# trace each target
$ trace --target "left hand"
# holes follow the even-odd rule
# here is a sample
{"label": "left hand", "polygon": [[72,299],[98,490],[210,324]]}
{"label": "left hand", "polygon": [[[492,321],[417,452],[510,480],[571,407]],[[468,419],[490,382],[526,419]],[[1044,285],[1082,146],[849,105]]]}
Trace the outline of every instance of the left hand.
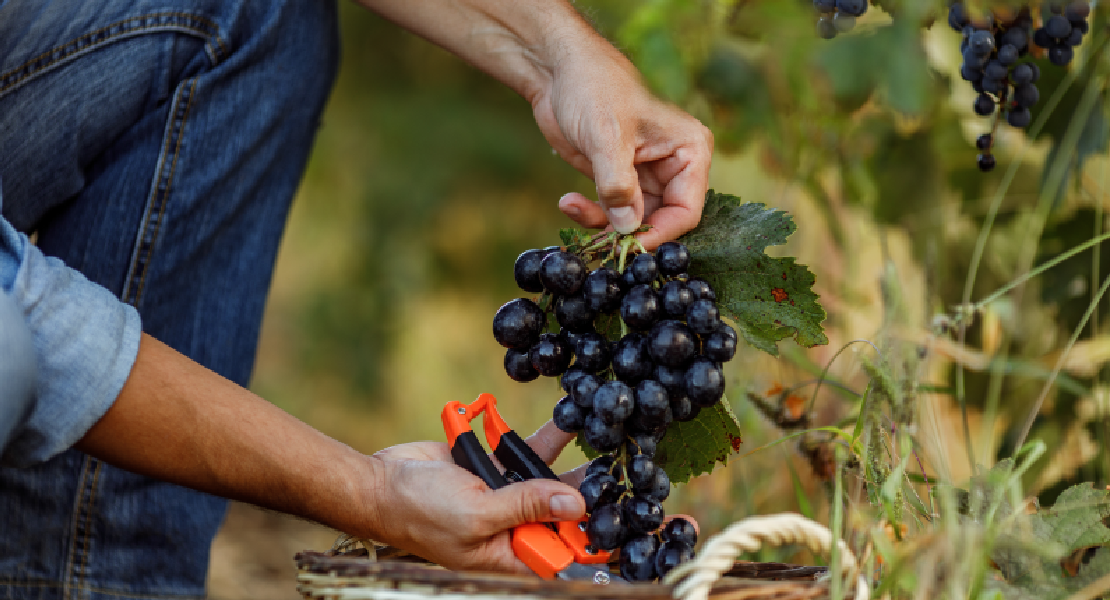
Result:
{"label": "left hand", "polygon": [[554,63],[551,82],[531,98],[535,118],[544,136],[561,157],[596,183],[600,205],[577,193],[566,194],[560,201],[560,210],[584,227],[599,228],[609,224],[620,233],[629,233],[645,222],[653,228],[638,237],[649,250],[694,228],[701,219],[713,146],[713,134],[694,117],[653,97],[643,85],[634,66],[620,52],[606,42],[586,39],[568,46]]}

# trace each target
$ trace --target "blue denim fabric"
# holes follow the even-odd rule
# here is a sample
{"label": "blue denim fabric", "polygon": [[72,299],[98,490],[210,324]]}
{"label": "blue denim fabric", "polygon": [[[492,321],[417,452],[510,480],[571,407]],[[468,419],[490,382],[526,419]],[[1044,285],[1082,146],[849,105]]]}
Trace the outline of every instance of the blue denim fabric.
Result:
{"label": "blue denim fabric", "polygon": [[5,292],[0,290],[0,455],[14,434],[17,424],[21,424],[28,416],[33,405],[34,389],[37,379],[37,365],[32,337],[20,306]]}
{"label": "blue denim fabric", "polygon": [[[9,0],[0,11],[0,177],[4,184],[3,218],[24,234],[37,230],[39,247],[139,310],[143,330],[227,378],[245,385],[251,374],[263,307],[288,207],[306,161],[317,122],[335,73],[337,46],[334,3],[323,0]],[[225,513],[226,501],[131,474],[71,449],[27,468],[0,467],[0,598],[66,599],[204,597],[210,543]],[[61,407],[79,413],[87,406]]]}

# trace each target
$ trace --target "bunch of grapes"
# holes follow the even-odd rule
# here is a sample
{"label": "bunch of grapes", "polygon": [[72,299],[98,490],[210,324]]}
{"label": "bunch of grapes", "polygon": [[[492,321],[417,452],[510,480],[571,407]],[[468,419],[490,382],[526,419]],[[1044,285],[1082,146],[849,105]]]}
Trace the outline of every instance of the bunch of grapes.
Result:
{"label": "bunch of grapes", "polygon": [[819,15],[816,28],[819,36],[825,39],[833,39],[838,33],[850,31],[855,25],[856,18],[861,16],[868,10],[868,0],[813,0],[814,7]]}
{"label": "bunch of grapes", "polygon": [[[587,444],[604,455],[592,462],[580,487],[588,510],[587,532],[592,546],[606,551],[621,548],[620,573],[629,580],[644,581],[660,577],[693,554],[693,525],[676,518],[660,531],[665,516],[661,503],[671,493],[669,476],[653,462],[657,445],[663,440],[670,422],[693,420],[703,408],[714,406],[723,396],[725,382],[721,366],[736,354],[737,332],[721,320],[714,291],[706,281],[688,276],[690,254],[683,244],[668,241],[654,253],[638,253],[621,273],[607,265],[619,264],[615,257],[591,271],[582,257],[557,247],[525,251],[517,259],[513,275],[523,291],[543,294],[539,303],[525,297],[513,300],[500,307],[492,323],[495,339],[507,348],[503,365],[510,378],[526,383],[541,376],[560,377],[565,396],[554,406],[553,422],[565,432],[581,432]],[[612,342],[595,330],[595,323],[620,317],[622,337]],[[561,331],[545,332],[552,312]]]}
{"label": "bunch of grapes", "polygon": [[[948,24],[962,34],[961,49],[962,54],[961,77],[970,83],[978,94],[973,104],[974,111],[981,116],[1003,115],[1011,126],[1025,129],[1031,122],[1030,108],[1039,101],[1040,93],[1035,84],[1041,75],[1036,63],[1020,60],[1028,55],[1034,45],[1047,50],[1049,61],[1056,66],[1066,66],[1074,56],[1073,47],[1079,45],[1089,28],[1090,8],[1088,2],[1051,2],[1048,6],[1050,16],[1044,22],[1044,26],[1032,33],[1033,19],[1029,6],[1024,6],[1005,19],[989,15],[981,21],[973,20],[962,2],[953,2],[949,7]],[[992,153],[993,133],[984,133],[975,142],[980,152],[977,160],[979,169],[986,172],[994,168],[996,161]]]}

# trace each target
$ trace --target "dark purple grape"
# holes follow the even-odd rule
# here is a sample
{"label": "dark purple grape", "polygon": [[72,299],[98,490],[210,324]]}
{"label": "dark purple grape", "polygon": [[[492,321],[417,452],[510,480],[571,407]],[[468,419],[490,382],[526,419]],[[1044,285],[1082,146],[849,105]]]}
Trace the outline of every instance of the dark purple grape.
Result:
{"label": "dark purple grape", "polygon": [[1009,69],[998,60],[991,60],[984,68],[984,76],[988,78],[999,80],[1004,80],[1008,75]]}
{"label": "dark purple grape", "polygon": [[586,411],[576,405],[569,396],[565,396],[554,406],[553,417],[554,424],[561,430],[569,433],[573,433],[583,429],[586,417]]}
{"label": "dark purple grape", "polygon": [[1066,38],[1071,34],[1072,26],[1068,19],[1061,15],[1054,15],[1045,22],[1044,29],[1048,36],[1058,40]]}
{"label": "dark purple grape", "polygon": [[671,485],[668,474],[661,468],[657,467],[655,473],[651,487],[647,492],[650,496],[659,502],[665,501],[669,496]]}
{"label": "dark purple grape", "polygon": [[661,312],[658,296],[653,288],[645,284],[639,284],[631,288],[622,299],[620,313],[622,320],[631,328],[635,330],[649,330],[658,319]]}
{"label": "dark purple grape", "polygon": [[657,364],[651,377],[662,385],[667,391],[669,395],[677,394],[681,394],[685,392],[685,383],[684,381],[685,369],[679,368],[673,368]]}
{"label": "dark purple grape", "polygon": [[996,162],[995,157],[989,153],[985,153],[983,154],[979,154],[977,158],[977,165],[981,172],[988,172],[994,169]]}
{"label": "dark purple grape", "polygon": [[1084,33],[1078,28],[1074,28],[1067,38],[1063,40],[1063,44],[1067,46],[1073,47],[1081,45]]}
{"label": "dark purple grape", "polygon": [[632,272],[634,280],[639,284],[651,284],[659,277],[659,271],[655,258],[652,254],[643,253],[636,256],[628,267]]}
{"label": "dark purple grape", "polygon": [[652,458],[643,454],[632,456],[628,464],[627,470],[628,478],[633,490],[640,493],[650,491],[653,485],[656,467]]}
{"label": "dark purple grape", "polygon": [[697,539],[697,531],[693,524],[688,520],[680,516],[669,521],[664,527],[661,532],[664,541],[672,541],[685,543],[692,547],[696,545]]}
{"label": "dark purple grape", "polygon": [[[1010,45],[1005,45],[1000,48],[997,61],[1004,69],[1015,64],[1018,61],[1020,53],[1017,47]],[[1006,77],[1007,73],[1003,73],[998,77],[1001,79]]]}
{"label": "dark purple grape", "polygon": [[1028,46],[1028,36],[1026,30],[1020,27],[1011,27],[1004,32],[1002,36],[1001,42],[1003,46],[1009,45],[1020,51],[1024,49]]}
{"label": "dark purple grape", "polygon": [[619,308],[621,298],[620,275],[614,270],[607,267],[602,267],[591,272],[586,278],[582,288],[582,293],[591,309],[597,312],[604,313],[612,312]]}
{"label": "dark purple grape", "polygon": [[686,320],[689,327],[694,332],[700,335],[709,335],[721,325],[719,311],[714,302],[709,300],[698,300],[691,304],[687,311]]}
{"label": "dark purple grape", "polygon": [[1024,63],[1014,67],[1010,75],[1011,82],[1016,86],[1021,86],[1031,83],[1033,76],[1033,70],[1029,63]]}
{"label": "dark purple grape", "polygon": [[[974,102],[973,107],[975,113],[980,116],[990,116],[995,111],[995,102],[993,98],[986,93],[980,93]],[[985,85],[983,89],[987,89]]]}
{"label": "dark purple grape", "polygon": [[628,438],[625,443],[626,450],[629,456],[644,455],[650,458],[654,457],[657,445],[654,435],[650,433],[640,433]]}
{"label": "dark purple grape", "polygon": [[989,56],[994,48],[995,42],[994,38],[990,31],[982,30],[977,30],[969,36],[968,41],[969,50],[975,55],[979,57]]}
{"label": "dark purple grape", "polygon": [[734,329],[726,324],[722,323],[720,327],[714,331],[706,338],[702,351],[705,356],[711,360],[720,363],[727,362],[732,359],[735,354],[738,340],[737,335]]}
{"label": "dark purple grape", "polygon": [[614,456],[605,455],[593,460],[589,465],[583,477],[589,477],[601,474],[610,474],[610,471],[615,462]]}
{"label": "dark purple grape", "polygon": [[1043,27],[1037,29],[1034,33],[1033,41],[1036,46],[1043,48],[1050,48],[1054,43],[1051,37]]}
{"label": "dark purple grape", "polygon": [[673,417],[675,421],[684,422],[692,421],[700,413],[700,407],[694,404],[686,393],[676,395],[671,395],[670,405],[671,405]]}
{"label": "dark purple grape", "polygon": [[720,370],[713,361],[707,358],[698,358],[692,364],[685,374],[686,392],[692,402],[696,405],[703,408],[711,406],[720,400],[723,395],[725,384],[724,378]]}
{"label": "dark purple grape", "polygon": [[1041,74],[1039,66],[1035,63],[1028,63],[1033,73],[1033,77],[1030,83],[1036,83],[1040,78]]}
{"label": "dark purple grape", "polygon": [[608,503],[597,506],[591,513],[587,522],[587,534],[591,544],[596,548],[603,550],[614,550],[621,545],[628,534],[620,504]]}
{"label": "dark purple grape", "polygon": [[517,298],[506,303],[499,308],[493,320],[493,334],[498,343],[507,348],[514,348],[520,350],[530,349],[535,343],[543,330],[545,323],[544,313],[534,301],[524,298]]}
{"label": "dark purple grape", "polygon": [[619,341],[611,359],[612,369],[617,378],[633,386],[640,381],[651,376],[654,366],[648,351],[648,344],[645,337],[637,333],[630,333]]}
{"label": "dark purple grape", "polygon": [[508,376],[515,381],[522,382],[529,382],[534,380],[539,377],[539,373],[533,366],[530,359],[529,352],[510,348],[506,352],[504,359],[504,367]]}
{"label": "dark purple grape", "polygon": [[868,5],[868,0],[836,0],[836,5],[838,10],[854,17],[860,17],[867,11]]}
{"label": "dark purple grape", "polygon": [[641,534],[632,537],[624,543],[621,549],[619,561],[620,576],[629,581],[649,582],[655,579],[655,566],[658,549],[658,541],[654,535]]}
{"label": "dark purple grape", "polygon": [[624,438],[623,428],[619,425],[608,425],[595,414],[590,414],[586,419],[584,426],[584,436],[588,445],[599,452],[611,452],[618,449]]}
{"label": "dark purple grape", "polygon": [[660,439],[660,432],[665,433],[665,429],[674,419],[668,402],[667,408],[661,416],[649,418],[639,411],[639,406],[634,410],[632,415],[624,424],[627,435],[650,435]]}
{"label": "dark purple grape", "polygon": [[683,282],[677,280],[673,280],[664,284],[660,289],[659,296],[663,311],[668,317],[680,319],[685,317],[686,310],[693,301],[693,295]]}
{"label": "dark purple grape", "polygon": [[614,380],[603,383],[594,394],[593,409],[594,413],[607,425],[618,425],[623,422],[632,414],[635,404],[634,393],[632,389],[623,382]]}
{"label": "dark purple grape", "polygon": [[716,295],[709,283],[701,279],[691,279],[686,282],[687,288],[692,292],[694,301],[701,300],[716,300]]}
{"label": "dark purple grape", "polygon": [[565,327],[562,327],[559,332],[559,336],[567,343],[568,348],[573,352],[576,348],[578,341],[586,332],[575,332]]}
{"label": "dark purple grape", "polygon": [[[538,293],[543,291],[543,286],[539,277],[540,265],[542,261],[553,250],[545,249],[534,249],[523,252],[518,256],[514,265],[514,278],[519,288],[528,292]],[[559,247],[555,247],[556,252]]]}
{"label": "dark purple grape", "polygon": [[622,290],[626,291],[637,285],[631,269],[626,268],[621,274],[620,279],[620,283]]}
{"label": "dark purple grape", "polygon": [[665,415],[669,407],[669,395],[666,389],[657,381],[646,379],[637,384],[635,391],[635,404],[636,410],[641,416],[645,425],[653,430],[657,427],[664,424]]}
{"label": "dark purple grape", "polygon": [[[677,320],[667,320],[656,323],[652,328],[648,336],[648,350],[651,357],[656,363],[675,368],[685,367],[693,358],[698,350],[694,331],[688,326]],[[707,303],[712,305],[711,301],[698,301]]]}
{"label": "dark purple grape", "polygon": [[1089,2],[1072,2],[1064,8],[1063,15],[1068,19],[1071,24],[1075,25],[1079,23],[1084,23],[1090,15],[1091,10]]}
{"label": "dark purple grape", "polygon": [[574,383],[583,375],[587,373],[585,370],[577,366],[572,366],[560,377],[560,384],[563,391],[568,394],[572,392]]}
{"label": "dark purple grape", "polygon": [[594,396],[597,390],[601,387],[602,381],[599,377],[591,373],[586,373],[578,378],[570,389],[569,394],[577,405],[586,410],[592,410]]}
{"label": "dark purple grape", "polygon": [[666,576],[671,570],[680,565],[693,559],[695,555],[693,548],[683,542],[667,541],[662,544],[657,550],[654,563],[656,575],[661,578]]}
{"label": "dark purple grape", "polygon": [[1074,52],[1072,48],[1067,46],[1057,46],[1049,49],[1048,56],[1050,62],[1057,66],[1065,66],[1070,63],[1074,56]]}
{"label": "dark purple grape", "polygon": [[628,498],[623,502],[626,522],[631,530],[640,533],[653,533],[659,528],[665,518],[665,513],[660,503],[649,496],[637,494]]}
{"label": "dark purple grape", "polygon": [[975,83],[979,83],[983,77],[983,73],[981,67],[970,65],[966,63],[961,65],[960,73],[962,78],[966,81]]}
{"label": "dark purple grape", "polygon": [[586,477],[581,484],[579,490],[584,498],[587,512],[592,512],[598,504],[606,504],[614,502],[617,498],[616,494],[618,483],[616,479],[611,475],[606,473]]}
{"label": "dark purple grape", "polygon": [[541,282],[546,290],[557,296],[568,296],[577,292],[583,283],[588,273],[586,265],[581,258],[571,253],[561,251],[552,253],[542,259],[539,275]]}
{"label": "dark purple grape", "polygon": [[530,349],[530,358],[533,365],[540,374],[549,377],[560,375],[566,371],[573,357],[573,353],[564,339],[555,334],[547,333],[541,335],[539,341]]}
{"label": "dark purple grape", "polygon": [[1021,107],[1010,108],[1007,114],[1007,122],[1012,126],[1018,128],[1025,128],[1030,124],[1031,118],[1031,113],[1027,108]]}
{"label": "dark purple grape", "polygon": [[949,9],[948,20],[949,25],[957,32],[961,32],[964,28],[970,24],[970,19],[964,6],[961,3],[957,2],[951,5]]}
{"label": "dark purple grape", "polygon": [[586,300],[580,293],[569,296],[563,296],[558,298],[555,303],[555,311],[556,319],[561,326],[574,333],[584,333],[593,330],[593,322],[597,312],[590,309]]}
{"label": "dark purple grape", "polygon": [[598,333],[585,333],[579,339],[574,351],[577,359],[576,364],[582,368],[594,372],[598,372],[608,367],[610,360],[609,341]]}
{"label": "dark purple grape", "polygon": [[980,83],[984,91],[994,94],[1000,94],[1006,85],[1003,79],[996,79],[984,76]]}
{"label": "dark purple grape", "polygon": [[691,259],[690,254],[686,246],[678,242],[670,241],[662,244],[655,250],[655,256],[659,271],[663,276],[674,276],[683,273],[688,269]]}

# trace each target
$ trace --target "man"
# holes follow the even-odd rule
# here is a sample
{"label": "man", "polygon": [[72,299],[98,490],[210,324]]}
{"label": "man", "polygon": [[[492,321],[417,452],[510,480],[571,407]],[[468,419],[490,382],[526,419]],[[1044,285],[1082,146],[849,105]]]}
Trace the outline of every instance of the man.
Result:
{"label": "man", "polygon": [[[203,597],[209,545],[230,497],[309,518],[350,533],[388,542],[450,567],[526,572],[509,548],[508,529],[525,522],[575,518],[585,511],[581,497],[568,485],[551,481],[526,482],[495,491],[451,463],[444,444],[408,443],[366,457],[326,437],[246,391],[277,243],[335,71],[335,6],[322,0],[136,0],[57,1],[7,0],[0,15],[0,336],[33,349],[34,364],[15,366],[20,375],[0,382],[0,416],[17,420],[0,429],[0,526],[0,594],[16,598]],[[596,182],[600,204],[574,193],[560,199],[561,210],[583,226],[632,231],[645,221],[655,227],[641,238],[651,248],[697,225],[706,187],[713,137],[696,119],[649,96],[631,64],[562,0],[362,0],[366,7],[439,44],[507,84],[531,103],[539,127],[558,154]],[[530,441],[550,461],[570,439],[548,423]]]}

